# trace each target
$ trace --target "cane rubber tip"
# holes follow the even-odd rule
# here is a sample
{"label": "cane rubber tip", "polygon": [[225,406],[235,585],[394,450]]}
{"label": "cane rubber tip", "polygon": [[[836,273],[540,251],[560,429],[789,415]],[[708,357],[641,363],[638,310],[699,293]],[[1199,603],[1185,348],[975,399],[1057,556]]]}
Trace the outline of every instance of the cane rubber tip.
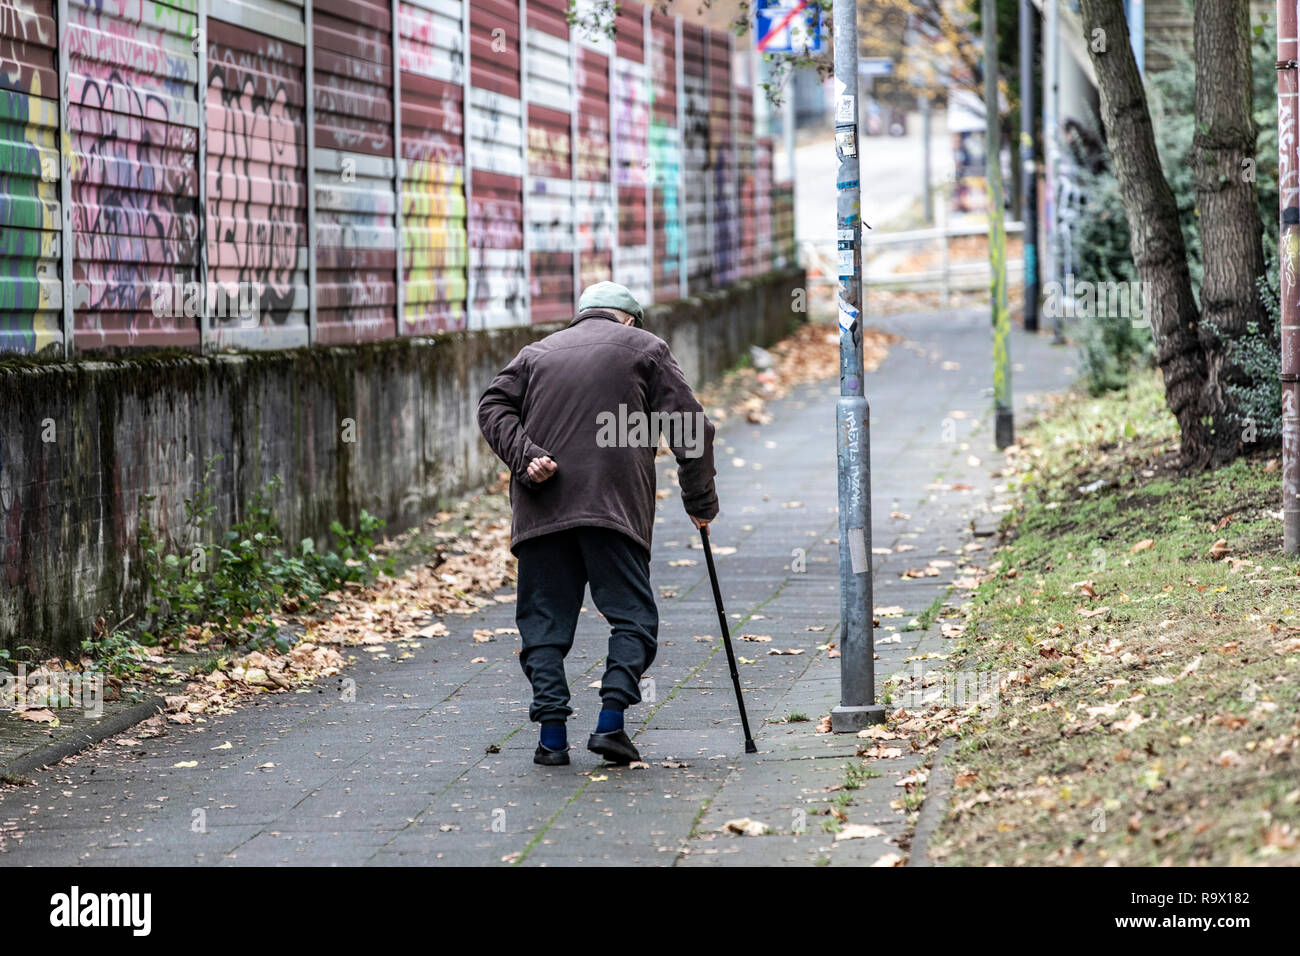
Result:
{"label": "cane rubber tip", "polygon": [[746,741],[745,748],[745,752],[748,754],[758,753],[758,749],[753,741],[749,740],[750,741]]}

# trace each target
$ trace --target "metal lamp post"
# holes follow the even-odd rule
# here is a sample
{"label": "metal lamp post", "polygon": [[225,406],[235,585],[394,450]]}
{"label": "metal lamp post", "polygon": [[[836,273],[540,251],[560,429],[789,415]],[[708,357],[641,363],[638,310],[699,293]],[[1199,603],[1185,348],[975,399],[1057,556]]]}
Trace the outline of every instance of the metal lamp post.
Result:
{"label": "metal lamp post", "polygon": [[859,177],[858,115],[858,51],[856,5],[852,0],[833,0],[835,91],[835,137],[838,160],[837,197],[838,318],[840,342],[840,397],[836,406],[841,604],[841,702],[831,713],[833,732],[857,732],[870,724],[884,722],[884,707],[875,703],[871,550],[869,405],[865,397],[861,302],[861,195]]}

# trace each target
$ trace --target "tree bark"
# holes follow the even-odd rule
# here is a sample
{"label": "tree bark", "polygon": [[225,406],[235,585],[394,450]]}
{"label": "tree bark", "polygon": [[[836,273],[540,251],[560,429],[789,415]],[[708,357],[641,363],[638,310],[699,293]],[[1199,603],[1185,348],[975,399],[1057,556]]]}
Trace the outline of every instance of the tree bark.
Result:
{"label": "tree bark", "polygon": [[1131,48],[1122,0],[1081,0],[1086,37],[1101,29],[1106,40],[1104,51],[1088,46],[1100,89],[1103,120],[1131,236],[1133,258],[1143,285],[1157,358],[1165,383],[1166,401],[1180,426],[1182,462],[1190,466],[1208,465],[1213,453],[1213,437],[1204,417],[1203,395],[1207,381],[1206,356],[1197,331],[1198,316],[1175,197],[1163,174],[1144,88]]}
{"label": "tree bark", "polygon": [[1194,27],[1194,55],[1196,66],[1195,114],[1197,130],[1194,137],[1195,178],[1204,271],[1201,293],[1201,340],[1207,361],[1206,409],[1213,421],[1214,458],[1217,464],[1235,457],[1241,449],[1242,423],[1225,385],[1248,383],[1248,377],[1226,354],[1231,342],[1253,335],[1270,335],[1270,323],[1255,282],[1265,269],[1261,220],[1254,176],[1257,130],[1254,124],[1248,0],[1196,0]]}

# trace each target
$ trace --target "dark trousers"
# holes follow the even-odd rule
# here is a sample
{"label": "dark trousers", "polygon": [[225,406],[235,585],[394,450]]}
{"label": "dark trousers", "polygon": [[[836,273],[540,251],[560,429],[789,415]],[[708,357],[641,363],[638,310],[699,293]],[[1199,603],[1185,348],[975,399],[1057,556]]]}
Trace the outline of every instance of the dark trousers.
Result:
{"label": "dark trousers", "polygon": [[658,613],[649,579],[649,552],[622,532],[596,527],[580,527],[531,538],[517,546],[518,568],[516,622],[522,638],[521,664],[534,692],[529,714],[531,721],[567,719],[573,711],[563,662],[573,643],[586,585],[590,585],[593,601],[611,628],[606,666],[600,692],[602,700],[629,706],[640,702],[640,680],[653,661],[657,650]]}

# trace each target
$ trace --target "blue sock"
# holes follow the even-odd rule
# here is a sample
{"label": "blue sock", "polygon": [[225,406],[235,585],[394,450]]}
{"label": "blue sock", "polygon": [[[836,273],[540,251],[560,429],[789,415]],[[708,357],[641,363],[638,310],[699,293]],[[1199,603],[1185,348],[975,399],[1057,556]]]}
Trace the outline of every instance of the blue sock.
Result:
{"label": "blue sock", "polygon": [[609,733],[624,730],[624,715],[622,709],[602,709],[599,714],[595,733]]}
{"label": "blue sock", "polygon": [[549,750],[562,750],[567,748],[567,733],[565,721],[544,721],[541,726],[540,737],[540,742],[543,747]]}

